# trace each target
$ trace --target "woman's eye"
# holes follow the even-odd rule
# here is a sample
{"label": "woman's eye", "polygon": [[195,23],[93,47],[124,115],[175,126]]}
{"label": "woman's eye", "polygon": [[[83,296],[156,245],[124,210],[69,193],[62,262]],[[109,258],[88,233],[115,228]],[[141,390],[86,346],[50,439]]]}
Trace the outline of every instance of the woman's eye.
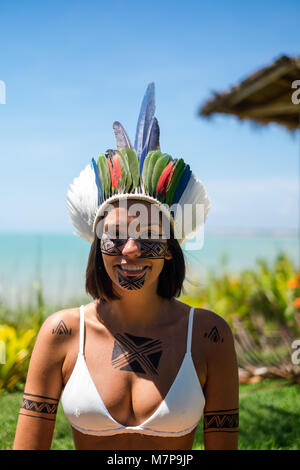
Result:
{"label": "woman's eye", "polygon": [[117,232],[107,232],[106,235],[107,238],[111,240],[126,239],[127,239],[127,237],[121,233]]}
{"label": "woman's eye", "polygon": [[152,238],[157,239],[161,236],[155,231],[153,231],[149,230],[149,231],[142,232],[141,237],[143,239],[147,239]]}

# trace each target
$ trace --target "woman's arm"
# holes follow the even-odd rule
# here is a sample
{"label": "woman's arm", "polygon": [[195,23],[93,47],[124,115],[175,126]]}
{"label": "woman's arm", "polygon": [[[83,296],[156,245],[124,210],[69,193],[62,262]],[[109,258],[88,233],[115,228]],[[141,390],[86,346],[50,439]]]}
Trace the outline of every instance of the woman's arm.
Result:
{"label": "woman's arm", "polygon": [[59,328],[60,321],[65,319],[64,311],[60,311],[48,317],[43,324],[38,334],[31,358],[30,362],[21,406],[19,411],[19,415],[13,448],[14,450],[29,449],[39,450],[50,449],[54,430],[57,409],[63,385],[62,372],[62,366],[65,358],[66,344],[68,341],[67,334],[56,334],[64,329]]}
{"label": "woman's arm", "polygon": [[206,450],[234,450],[238,449],[238,432],[239,400],[238,395],[239,391],[238,368],[237,361],[232,332],[226,321],[215,314],[205,336],[204,340],[208,342],[207,345],[208,356],[207,363],[207,380],[204,389],[204,393],[206,401],[204,411],[204,442]]}

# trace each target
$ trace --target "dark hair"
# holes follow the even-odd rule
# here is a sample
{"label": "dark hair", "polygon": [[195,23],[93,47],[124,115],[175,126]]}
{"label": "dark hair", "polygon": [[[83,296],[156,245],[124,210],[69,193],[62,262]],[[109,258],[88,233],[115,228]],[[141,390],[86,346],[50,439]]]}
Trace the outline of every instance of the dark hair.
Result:
{"label": "dark hair", "polygon": [[[100,240],[96,234],[90,250],[86,274],[86,281],[85,285],[86,291],[89,294],[95,299],[101,299],[106,301],[120,299],[113,289],[113,284],[105,268],[100,247]],[[162,297],[169,299],[180,296],[186,271],[183,253],[177,239],[171,234],[167,242],[169,250],[173,258],[169,260],[165,259],[164,266],[159,276],[157,294]]]}

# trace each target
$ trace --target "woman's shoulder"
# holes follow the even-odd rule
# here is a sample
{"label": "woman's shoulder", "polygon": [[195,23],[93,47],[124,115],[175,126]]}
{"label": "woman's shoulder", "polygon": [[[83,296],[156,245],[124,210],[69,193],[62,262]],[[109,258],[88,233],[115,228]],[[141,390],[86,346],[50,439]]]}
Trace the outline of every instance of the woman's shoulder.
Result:
{"label": "woman's shoulder", "polygon": [[199,349],[203,346],[206,353],[207,360],[215,360],[220,354],[225,356],[230,355],[234,347],[234,337],[230,326],[226,320],[222,316],[211,310],[200,308],[195,308],[196,325],[195,326],[195,333],[198,339]]}
{"label": "woman's shoulder", "polygon": [[[206,308],[194,307],[194,318],[193,322],[194,324],[193,331],[195,335],[201,337],[206,338],[213,343],[224,342],[224,337],[231,337],[232,335],[231,329],[228,323],[222,316],[211,310]],[[185,304],[188,313],[189,313],[191,306]]]}
{"label": "woman's shoulder", "polygon": [[49,315],[44,321],[42,325],[41,329],[51,331],[52,334],[60,336],[62,335],[69,336],[79,328],[80,308],[78,307],[73,307],[59,310]]}
{"label": "woman's shoulder", "polygon": [[195,308],[195,314],[198,318],[202,325],[207,327],[211,326],[215,326],[219,329],[225,331],[229,329],[230,331],[230,327],[227,321],[222,316],[211,310],[202,308]]}
{"label": "woman's shoulder", "polygon": [[[221,328],[228,328],[230,329],[229,325],[225,319],[220,315],[209,309],[197,307],[194,307],[194,317],[204,325],[214,323]],[[177,300],[178,305],[183,306],[184,309],[189,313],[192,307],[192,306],[183,302]]]}
{"label": "woman's shoulder", "polygon": [[77,307],[67,308],[59,310],[46,317],[38,333],[38,339],[43,341],[45,347],[58,346],[64,353],[65,349],[65,346],[76,340],[79,336],[80,324],[80,308],[78,305]]}

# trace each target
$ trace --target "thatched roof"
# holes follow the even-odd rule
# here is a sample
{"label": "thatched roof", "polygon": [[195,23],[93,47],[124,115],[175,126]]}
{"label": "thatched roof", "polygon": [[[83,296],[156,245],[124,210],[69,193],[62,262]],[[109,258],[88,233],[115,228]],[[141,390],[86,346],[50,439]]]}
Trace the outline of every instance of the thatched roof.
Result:
{"label": "thatched roof", "polygon": [[[255,72],[228,91],[218,93],[214,92],[214,96],[203,105],[199,111],[199,115],[203,117],[208,117],[215,113],[233,114],[240,119],[250,119],[260,124],[264,125],[274,122],[279,124],[292,131],[299,128],[300,120],[300,104],[294,104],[292,101],[292,95],[300,87],[292,88],[292,83],[296,80],[300,80],[300,57],[292,58],[285,56],[281,56],[274,63]],[[300,93],[298,93],[296,98],[300,99]]]}

